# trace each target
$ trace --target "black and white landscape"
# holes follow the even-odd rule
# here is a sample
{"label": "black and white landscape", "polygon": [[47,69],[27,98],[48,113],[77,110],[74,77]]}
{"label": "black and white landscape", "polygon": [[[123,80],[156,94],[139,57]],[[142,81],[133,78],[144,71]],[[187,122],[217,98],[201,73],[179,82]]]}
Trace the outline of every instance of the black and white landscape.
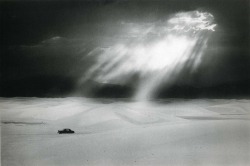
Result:
{"label": "black and white landscape", "polygon": [[[46,1],[36,0],[32,1],[4,0],[0,2],[1,57],[0,62],[1,161],[2,166],[64,165],[74,166],[87,165],[162,165],[187,166],[212,165],[219,166],[234,165],[245,166],[250,165],[250,103],[249,6],[248,0],[189,0],[175,0],[144,1],[120,0]],[[67,134],[59,134],[57,130],[70,129],[75,133]]]}

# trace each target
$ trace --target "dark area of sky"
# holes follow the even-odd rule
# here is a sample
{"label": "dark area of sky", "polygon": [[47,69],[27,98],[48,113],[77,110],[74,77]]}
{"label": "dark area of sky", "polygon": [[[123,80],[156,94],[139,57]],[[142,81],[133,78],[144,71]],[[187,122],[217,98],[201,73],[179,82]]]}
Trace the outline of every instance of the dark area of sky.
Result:
{"label": "dark area of sky", "polygon": [[[135,1],[119,0],[73,1],[14,1],[0,1],[0,35],[1,57],[0,61],[1,65],[0,77],[1,81],[0,96],[5,96],[9,97],[18,96],[31,96],[50,97],[74,95],[76,91],[79,93],[86,92],[77,86],[77,82],[84,74],[89,67],[93,64],[95,60],[90,58],[86,58],[87,53],[96,47],[107,47],[119,40],[123,37],[117,35],[121,32],[123,22],[130,23],[153,23],[157,21],[163,21],[176,12],[198,10],[210,12],[214,15],[217,28],[210,41],[206,57],[198,70],[190,75],[183,72],[175,83],[169,88],[162,87],[157,97],[217,97],[221,98],[246,97],[250,97],[250,65],[249,44],[250,36],[249,32],[250,18],[250,5],[248,0],[192,0],[188,1],[184,0]],[[104,85],[91,81],[82,86],[87,86],[91,85],[92,91],[87,94],[92,97],[125,97],[132,96],[135,88],[133,84],[121,85],[116,85],[112,84]]]}

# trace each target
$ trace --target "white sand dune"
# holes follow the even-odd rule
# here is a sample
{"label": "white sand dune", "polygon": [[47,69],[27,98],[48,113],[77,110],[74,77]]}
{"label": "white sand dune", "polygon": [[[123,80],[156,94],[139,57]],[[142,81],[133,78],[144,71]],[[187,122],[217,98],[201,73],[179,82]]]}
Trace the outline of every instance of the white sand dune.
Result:
{"label": "white sand dune", "polygon": [[[0,98],[1,126],[1,161],[2,165],[23,165],[27,166],[40,165],[138,165],[230,165],[250,165],[250,100],[219,100],[215,99],[207,100],[178,100],[172,99],[157,101],[149,103],[143,102],[133,102],[113,100],[97,101],[84,98],[7,98]],[[58,135],[56,131],[63,128],[72,128],[77,133],[70,135]]]}

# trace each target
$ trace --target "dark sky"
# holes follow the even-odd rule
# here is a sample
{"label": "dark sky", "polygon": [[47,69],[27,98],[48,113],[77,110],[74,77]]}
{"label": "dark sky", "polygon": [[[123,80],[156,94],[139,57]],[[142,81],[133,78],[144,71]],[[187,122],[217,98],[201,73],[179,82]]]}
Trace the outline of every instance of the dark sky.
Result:
{"label": "dark sky", "polygon": [[250,67],[249,42],[250,38],[249,29],[250,17],[249,4],[249,0],[189,0],[142,1],[110,0],[84,1],[13,1],[0,1],[1,59],[1,96],[41,96],[56,93],[60,95],[68,94],[72,91],[76,91],[76,85],[78,80],[95,61],[93,58],[86,58],[87,54],[96,47],[108,47],[120,40],[125,40],[123,36],[116,35],[122,33],[124,29],[122,22],[139,24],[150,23],[165,20],[172,14],[182,11],[203,10],[211,13],[214,15],[217,28],[209,43],[209,48],[201,66],[197,71],[191,75],[180,77],[176,83],[176,85],[208,88],[223,85],[237,89],[231,93],[244,94],[249,93]]}

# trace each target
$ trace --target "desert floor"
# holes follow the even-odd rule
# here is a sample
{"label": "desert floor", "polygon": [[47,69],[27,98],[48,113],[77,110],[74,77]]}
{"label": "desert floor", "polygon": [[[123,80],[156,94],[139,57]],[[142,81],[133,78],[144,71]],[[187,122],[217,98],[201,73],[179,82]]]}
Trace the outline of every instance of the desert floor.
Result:
{"label": "desert floor", "polygon": [[[84,98],[70,97],[72,98],[0,98],[1,128],[1,162],[3,166],[30,166],[67,165],[71,166],[84,165],[154,165],[152,166],[163,165],[183,166],[220,165],[245,166],[250,165],[250,100],[208,99],[185,100],[179,99],[172,99],[143,102],[126,100],[104,99],[100,99],[96,100]],[[69,128],[75,131],[75,134],[57,134],[57,131],[64,128]]]}

